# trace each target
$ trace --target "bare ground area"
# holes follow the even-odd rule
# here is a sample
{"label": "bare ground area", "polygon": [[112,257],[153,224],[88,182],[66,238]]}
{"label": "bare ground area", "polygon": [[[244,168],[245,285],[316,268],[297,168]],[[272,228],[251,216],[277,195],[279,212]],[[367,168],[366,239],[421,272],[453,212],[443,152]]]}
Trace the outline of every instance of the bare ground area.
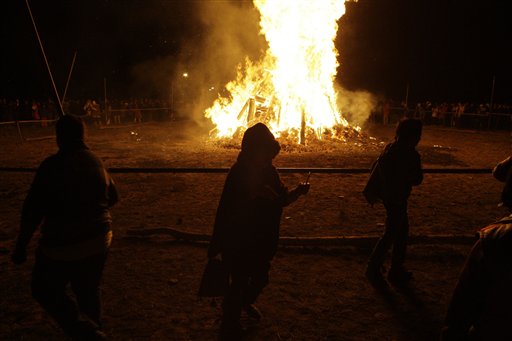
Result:
{"label": "bare ground area", "polygon": [[[135,228],[173,227],[189,232],[210,233],[225,174],[137,174],[114,174],[122,200],[113,210],[115,239],[105,271],[103,287],[105,330],[115,340],[215,340],[218,327],[219,306],[213,307],[210,300],[199,300],[196,294],[202,270],[206,262],[206,247],[178,242],[169,237],[129,238],[125,231]],[[265,318],[258,324],[243,320],[248,328],[247,340],[433,340],[437,338],[451,293],[470,245],[411,245],[407,263],[415,277],[409,290],[391,289],[384,293],[376,292],[366,281],[363,274],[370,248],[341,247],[337,248],[281,248],[272,264],[271,281],[258,302]],[[192,123],[172,122],[124,126],[89,130],[89,145],[105,162],[108,167],[230,167],[239,151],[208,140],[204,131]],[[506,213],[497,207],[501,185],[489,174],[427,174],[422,185],[414,189],[410,201],[411,235],[447,234],[468,235]],[[281,236],[346,236],[379,235],[383,230],[384,212],[381,206],[370,208],[360,194],[368,174],[312,174],[310,194],[284,210]],[[36,241],[32,241],[28,263],[21,266],[12,266],[6,253],[0,254],[0,340],[65,340],[61,332],[30,297],[30,273]],[[491,168],[511,153],[511,137],[509,132],[489,132],[448,129],[428,126],[418,148],[425,168]],[[394,126],[369,126],[360,139],[349,138],[346,143],[314,143],[302,148],[287,148],[274,160],[277,167],[319,167],[368,168],[383,147],[393,136]],[[21,205],[33,177],[32,173],[0,172],[0,247],[10,250],[17,232]],[[38,139],[20,144],[14,127],[0,127],[0,167],[35,167],[56,149],[54,139]],[[50,136],[50,128],[22,127],[22,133],[28,138]],[[304,179],[304,174],[282,174],[283,181],[291,187]]]}

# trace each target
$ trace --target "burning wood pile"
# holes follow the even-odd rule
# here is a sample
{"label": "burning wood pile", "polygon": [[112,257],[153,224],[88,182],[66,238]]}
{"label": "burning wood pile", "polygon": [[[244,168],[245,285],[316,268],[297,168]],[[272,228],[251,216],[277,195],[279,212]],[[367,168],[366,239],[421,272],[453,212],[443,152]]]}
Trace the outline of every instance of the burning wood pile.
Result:
{"label": "burning wood pile", "polygon": [[249,60],[239,67],[237,78],[224,86],[229,93],[228,97],[219,97],[212,106],[205,111],[205,116],[210,119],[215,126],[210,135],[222,143],[238,145],[244,130],[258,122],[266,124],[285,148],[289,145],[310,145],[315,141],[348,141],[361,139],[360,127],[351,127],[338,108],[337,94],[333,84],[339,64],[334,43],[338,26],[337,21],[345,12],[344,2],[337,0],[315,1],[306,0],[280,1],[252,0],[260,13],[260,28],[268,43],[268,48],[263,58],[255,63]]}
{"label": "burning wood pile", "polygon": [[[376,139],[365,134],[357,127],[339,124],[317,131],[311,127],[306,125],[305,119],[306,115],[302,115],[302,121],[299,128],[292,128],[276,133],[276,137],[284,151],[314,151],[336,149],[335,143],[337,146],[350,144],[360,146],[372,144],[377,145]],[[245,125],[240,125],[231,136],[221,137],[216,137],[217,128],[212,129],[209,134],[213,137],[212,141],[217,145],[224,148],[239,148],[246,128],[260,122],[272,127],[273,122],[280,122],[281,107],[275,97],[268,99],[264,97],[256,95],[245,102],[237,117],[237,121],[245,121]]]}

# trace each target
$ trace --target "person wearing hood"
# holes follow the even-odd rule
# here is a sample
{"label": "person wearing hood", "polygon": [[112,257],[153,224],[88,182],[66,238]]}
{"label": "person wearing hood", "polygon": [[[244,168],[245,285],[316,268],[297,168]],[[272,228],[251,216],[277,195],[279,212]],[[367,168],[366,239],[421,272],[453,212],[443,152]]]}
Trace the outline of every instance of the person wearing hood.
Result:
{"label": "person wearing hood", "polygon": [[[35,231],[39,228],[41,233],[32,274],[32,295],[72,339],[88,340],[104,339],[104,335],[101,331],[101,304],[99,288],[106,259],[112,236],[111,227],[112,218],[108,209],[119,200],[115,185],[100,159],[84,143],[84,125],[78,117],[70,115],[64,115],[56,122],[56,138],[59,149],[57,153],[45,159],[38,169],[22,208],[20,229],[11,259],[16,265],[26,262],[26,249]],[[70,284],[75,297],[68,295],[66,287]]]}
{"label": "person wearing hood", "polygon": [[270,264],[277,250],[281,215],[284,207],[297,200],[299,196],[306,194],[310,188],[308,183],[299,184],[295,189],[290,191],[284,186],[272,161],[279,154],[280,146],[268,128],[263,123],[258,123],[245,131],[241,145],[241,149],[236,162],[231,168],[227,176],[217,211],[214,226],[212,239],[208,251],[208,258],[214,258],[220,254],[230,276],[230,285],[224,297],[222,322],[220,332],[220,339],[235,340],[242,335],[240,320],[242,309],[248,316],[260,320],[261,314],[254,304],[264,287],[268,284]]}

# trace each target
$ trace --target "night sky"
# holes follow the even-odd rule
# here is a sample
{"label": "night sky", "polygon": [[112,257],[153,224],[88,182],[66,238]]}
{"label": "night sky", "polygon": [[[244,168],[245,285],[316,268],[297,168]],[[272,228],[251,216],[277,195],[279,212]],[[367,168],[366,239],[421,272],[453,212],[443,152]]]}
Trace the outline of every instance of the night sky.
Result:
{"label": "night sky", "polygon": [[[103,97],[103,79],[107,79],[109,97],[167,97],[176,76],[186,71],[191,73],[191,84],[221,85],[234,77],[237,63],[246,55],[257,57],[265,43],[258,33],[258,14],[249,1],[211,0],[196,1],[128,0],[119,1],[97,0],[79,1],[50,0],[30,2],[58,87],[62,94],[75,50],[77,58],[68,93],[69,98]],[[399,100],[404,97],[407,83],[410,90],[410,100],[459,101],[485,102],[489,100],[493,77],[496,77],[495,102],[512,102],[512,78],[511,53],[512,24],[509,19],[507,1],[389,0],[362,0],[347,4],[347,14],[341,19],[336,45],[340,51],[338,81],[347,89],[360,89]],[[1,89],[0,97],[45,98],[51,94],[51,86],[25,2],[20,0],[3,0],[2,5],[2,52],[0,57]]]}

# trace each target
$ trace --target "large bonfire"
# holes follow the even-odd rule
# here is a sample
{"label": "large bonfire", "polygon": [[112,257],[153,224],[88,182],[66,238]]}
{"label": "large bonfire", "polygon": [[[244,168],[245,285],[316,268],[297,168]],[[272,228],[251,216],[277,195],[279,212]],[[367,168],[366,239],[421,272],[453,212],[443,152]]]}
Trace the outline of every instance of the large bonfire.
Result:
{"label": "large bonfire", "polygon": [[291,139],[302,144],[311,136],[318,139],[327,138],[342,138],[350,131],[358,131],[359,127],[351,128],[338,107],[334,85],[334,80],[338,66],[337,53],[334,43],[338,27],[337,21],[345,12],[344,0],[252,0],[260,13],[260,31],[265,37],[268,43],[268,48],[261,60],[254,62],[248,59],[238,67],[237,78],[225,85],[230,95],[226,97],[219,97],[210,108],[205,111],[205,115],[216,125],[211,135],[217,138],[237,138],[248,127],[259,121],[267,124],[276,136],[285,139]]}

